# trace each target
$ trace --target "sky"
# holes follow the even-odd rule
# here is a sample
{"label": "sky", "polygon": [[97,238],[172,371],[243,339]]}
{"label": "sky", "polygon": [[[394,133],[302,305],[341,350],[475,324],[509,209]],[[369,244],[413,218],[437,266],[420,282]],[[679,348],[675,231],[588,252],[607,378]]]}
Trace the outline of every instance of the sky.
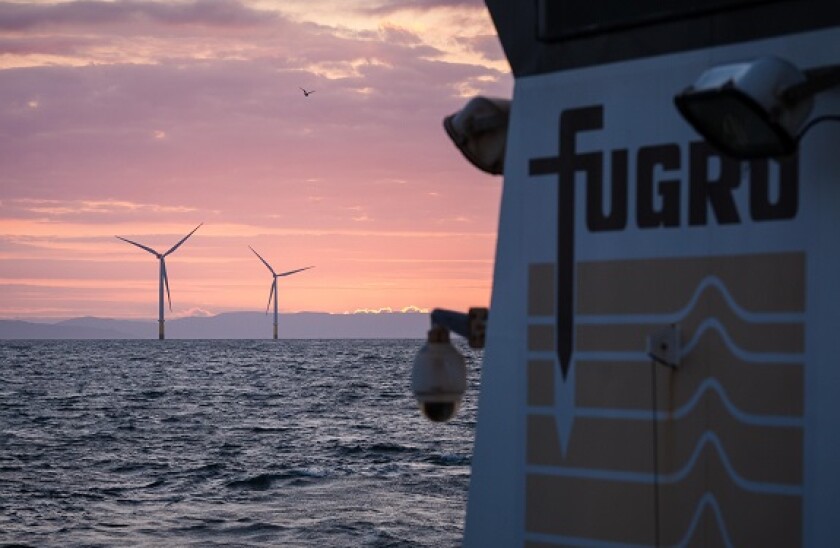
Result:
{"label": "sky", "polygon": [[[489,306],[502,179],[479,172],[460,155],[442,129],[442,120],[477,94],[509,98],[514,83],[484,4],[479,0],[148,0],[31,1],[0,2],[0,319],[35,319],[89,316],[144,319],[157,317],[158,263],[154,256],[114,237],[122,236],[163,252],[201,223],[205,223],[166,260],[172,298],[170,318],[266,308],[272,276],[247,247],[255,248],[278,272],[314,265],[312,269],[279,280],[280,311],[358,312]],[[316,91],[306,98],[300,88]]]}

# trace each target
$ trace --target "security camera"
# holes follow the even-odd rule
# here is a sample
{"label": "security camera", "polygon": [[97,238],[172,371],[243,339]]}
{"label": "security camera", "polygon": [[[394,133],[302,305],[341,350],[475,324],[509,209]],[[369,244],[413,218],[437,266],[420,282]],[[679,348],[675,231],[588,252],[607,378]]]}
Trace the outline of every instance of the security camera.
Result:
{"label": "security camera", "polygon": [[463,356],[451,345],[448,329],[434,325],[428,333],[428,339],[415,358],[412,371],[412,390],[424,415],[433,422],[445,422],[452,418],[457,411],[466,388],[466,366]]}

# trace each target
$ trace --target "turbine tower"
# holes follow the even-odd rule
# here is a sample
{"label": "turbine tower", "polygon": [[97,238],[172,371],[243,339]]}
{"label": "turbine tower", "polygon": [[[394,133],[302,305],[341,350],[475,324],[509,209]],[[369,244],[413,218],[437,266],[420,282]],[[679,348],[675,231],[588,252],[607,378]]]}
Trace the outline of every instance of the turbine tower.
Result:
{"label": "turbine tower", "polygon": [[282,273],[276,273],[266,260],[261,257],[250,245],[249,247],[251,250],[269,270],[273,277],[273,281],[270,290],[269,298],[266,310],[266,315],[273,299],[274,303],[274,312],[273,335],[274,340],[278,339],[278,301],[277,278],[286,276],[312,268],[315,266],[310,266]]}
{"label": "turbine tower", "polygon": [[194,229],[177,243],[164,253],[160,253],[149,247],[116,235],[116,238],[136,246],[154,255],[158,258],[160,266],[159,271],[159,339],[161,340],[165,339],[164,320],[164,288],[165,286],[170,312],[171,310],[171,299],[169,286],[165,263],[165,257],[171,254],[180,246],[199,228],[204,224],[202,222]]}

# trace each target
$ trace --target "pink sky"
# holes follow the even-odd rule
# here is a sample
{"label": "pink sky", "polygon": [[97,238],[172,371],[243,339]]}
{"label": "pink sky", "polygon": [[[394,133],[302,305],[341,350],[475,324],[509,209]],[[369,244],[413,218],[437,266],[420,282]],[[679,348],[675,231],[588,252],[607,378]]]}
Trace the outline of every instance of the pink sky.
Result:
{"label": "pink sky", "polygon": [[[175,316],[265,309],[271,276],[248,248],[250,244],[280,272],[314,264],[317,268],[280,280],[280,311],[350,312],[361,309],[455,308],[489,304],[501,180],[478,172],[462,158],[441,129],[442,117],[461,108],[472,94],[510,97],[513,82],[483,2],[475,0],[239,0],[173,1],[129,0],[117,2],[0,2],[0,318],[57,318],[89,315],[122,318],[157,318],[157,262],[153,256],[114,238],[118,234],[164,252],[202,221],[206,224],[167,260]],[[298,87],[317,90],[306,99]]]}

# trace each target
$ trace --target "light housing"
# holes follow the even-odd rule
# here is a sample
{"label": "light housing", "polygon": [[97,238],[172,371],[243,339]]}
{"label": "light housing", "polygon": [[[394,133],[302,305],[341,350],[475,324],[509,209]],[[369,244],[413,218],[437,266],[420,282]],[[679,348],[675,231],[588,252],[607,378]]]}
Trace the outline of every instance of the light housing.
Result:
{"label": "light housing", "polygon": [[466,158],[477,168],[488,173],[496,175],[503,174],[504,160],[510,104],[510,100],[477,96],[470,100],[463,109],[445,118],[443,124],[448,135]]}
{"label": "light housing", "polygon": [[704,72],[694,84],[674,98],[675,105],[684,118],[712,145],[728,155],[742,159],[785,156],[795,152],[798,144],[798,131],[810,114],[813,106],[812,93],[795,93],[808,83],[806,75],[791,63],[775,57],[763,57],[753,61],[730,64],[712,68]]}
{"label": "light housing", "polygon": [[467,386],[467,379],[465,359],[451,343],[448,330],[440,326],[434,326],[429,330],[427,341],[417,353],[412,367],[411,386],[423,414],[432,422],[446,422],[456,414]]}

